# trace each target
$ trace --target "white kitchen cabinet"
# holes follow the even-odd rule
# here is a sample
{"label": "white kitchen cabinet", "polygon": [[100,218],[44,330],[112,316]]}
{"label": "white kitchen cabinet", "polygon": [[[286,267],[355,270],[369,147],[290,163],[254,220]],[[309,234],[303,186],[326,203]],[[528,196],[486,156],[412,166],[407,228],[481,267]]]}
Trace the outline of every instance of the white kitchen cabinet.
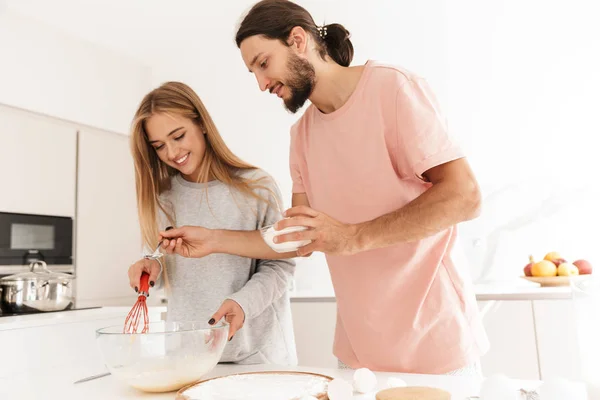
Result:
{"label": "white kitchen cabinet", "polygon": [[299,365],[314,367],[333,368],[337,368],[338,364],[337,359],[333,354],[333,343],[336,319],[336,303],[332,301],[328,302],[298,302],[294,301],[291,305],[294,329]]}
{"label": "white kitchen cabinet", "polygon": [[2,180],[0,202],[0,211],[8,212],[75,217],[76,151],[76,128],[71,124],[14,108],[4,106],[0,106],[0,169],[2,173]]}
{"label": "white kitchen cabinet", "polygon": [[[71,311],[15,317],[4,317],[0,327],[0,344],[3,359],[10,362],[0,363],[0,378],[13,374],[32,373],[38,371],[45,372],[82,362],[89,362],[98,368],[94,371],[87,371],[93,374],[103,372],[103,364],[96,342],[96,330],[102,328],[110,326],[123,326],[129,307]],[[163,307],[149,307],[149,322],[159,322],[162,318]],[[85,377],[87,372],[82,371],[80,378]],[[16,322],[5,322],[10,319]],[[48,398],[57,398],[52,395]]]}
{"label": "white kitchen cabinet", "polygon": [[482,360],[482,364],[484,375],[499,373],[516,378],[550,380],[559,378],[576,380],[580,378],[580,362],[578,341],[572,299],[559,300],[511,301],[497,302],[497,310],[492,309],[484,318],[484,324],[491,343],[491,350]]}
{"label": "white kitchen cabinet", "polygon": [[79,134],[78,177],[76,239],[77,307],[83,307],[91,305],[133,306],[136,299],[135,293],[128,285],[127,273],[129,266],[141,257],[141,242],[138,224],[133,163],[129,148],[127,136],[88,129],[82,129]]}
{"label": "white kitchen cabinet", "polygon": [[546,380],[560,378],[577,380],[580,376],[580,360],[575,318],[572,300],[546,300],[534,302],[534,306],[538,346],[540,354],[541,379]]}
{"label": "white kitchen cabinet", "polygon": [[[481,358],[483,376],[489,376],[493,374],[502,374],[517,379],[539,379],[539,370],[536,347],[534,322],[531,301],[503,301],[494,303],[482,320],[490,342],[490,350]],[[481,310],[488,305],[488,301],[479,301],[479,306]]]}

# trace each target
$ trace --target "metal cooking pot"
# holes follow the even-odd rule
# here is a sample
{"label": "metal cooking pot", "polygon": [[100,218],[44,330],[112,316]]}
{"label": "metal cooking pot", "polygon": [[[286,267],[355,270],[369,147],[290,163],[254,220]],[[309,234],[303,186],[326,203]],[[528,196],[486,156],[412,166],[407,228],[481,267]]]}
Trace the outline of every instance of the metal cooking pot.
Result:
{"label": "metal cooking pot", "polygon": [[0,307],[4,313],[29,313],[34,312],[61,311],[71,308],[74,302],[73,289],[73,275],[49,271],[44,261],[35,261],[30,264],[30,271],[5,277],[0,279],[0,287],[1,291],[0,300]]}

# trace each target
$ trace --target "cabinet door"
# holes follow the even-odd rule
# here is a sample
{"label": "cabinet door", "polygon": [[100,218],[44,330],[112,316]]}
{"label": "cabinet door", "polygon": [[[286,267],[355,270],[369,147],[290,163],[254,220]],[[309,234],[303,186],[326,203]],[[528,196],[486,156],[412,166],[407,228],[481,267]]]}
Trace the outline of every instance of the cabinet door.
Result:
{"label": "cabinet door", "polygon": [[572,300],[546,300],[542,301],[535,301],[535,316],[538,345],[540,352],[541,379],[546,380],[561,378],[575,380],[580,379],[580,361],[577,331],[577,323]]}
{"label": "cabinet door", "polygon": [[81,307],[92,305],[133,305],[136,299],[134,291],[129,287],[127,273],[129,266],[141,257],[141,243],[137,216],[133,161],[130,154],[127,136],[86,129],[79,133],[78,184],[76,241],[77,305]]}
{"label": "cabinet door", "polygon": [[337,358],[333,354],[333,343],[336,319],[336,304],[334,301],[330,302],[304,302],[292,301],[291,307],[292,311],[294,330],[299,365],[312,367],[333,368],[338,368]]}
{"label": "cabinet door", "polygon": [[535,380],[540,379],[539,374],[532,306],[531,301],[508,301],[492,303],[482,300],[479,304],[480,310],[489,305],[492,306],[483,318],[484,326],[490,342],[490,350],[481,358],[483,376],[489,376],[493,374],[503,374],[511,378],[528,380],[529,379]]}
{"label": "cabinet door", "polygon": [[69,124],[31,113],[0,105],[0,171],[2,171],[2,182],[0,200],[0,211],[9,212],[75,217],[76,148],[76,129]]}
{"label": "cabinet door", "polygon": [[[99,373],[104,371],[104,364],[98,349],[94,332],[98,329],[110,326],[122,326],[129,311],[127,307],[64,312],[60,317],[51,317],[34,320],[32,316],[20,322],[9,323],[11,329],[0,329],[0,342],[11,344],[2,346],[3,358],[12,362],[0,364],[0,382],[5,383],[2,378],[14,375],[26,375],[30,372],[35,373],[42,371],[50,374],[57,369],[70,368],[78,364],[90,371],[81,371],[74,380]],[[162,307],[149,307],[149,322],[157,322],[161,320]],[[2,388],[0,388],[0,399],[13,399],[16,397],[2,397]],[[24,356],[36,354],[34,363],[31,356]],[[57,398],[68,399],[68,395]],[[22,399],[31,397],[17,397]]]}

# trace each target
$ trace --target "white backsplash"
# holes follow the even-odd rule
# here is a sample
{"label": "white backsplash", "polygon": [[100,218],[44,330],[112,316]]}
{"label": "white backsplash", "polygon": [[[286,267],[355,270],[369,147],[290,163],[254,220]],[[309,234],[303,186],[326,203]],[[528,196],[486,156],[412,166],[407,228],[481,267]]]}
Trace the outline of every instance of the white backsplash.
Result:
{"label": "white backsplash", "polygon": [[541,179],[536,182],[524,182],[511,185],[484,196],[484,202],[481,216],[476,220],[461,224],[459,231],[462,245],[469,262],[474,281],[512,280],[522,275],[524,266],[529,262],[529,255],[533,255],[537,261],[550,251],[557,251],[570,262],[583,257],[593,264],[600,260],[596,253],[598,238],[596,229],[600,224],[600,213],[597,208],[600,203],[600,190],[588,184],[579,187],[563,182],[554,182],[550,179]]}

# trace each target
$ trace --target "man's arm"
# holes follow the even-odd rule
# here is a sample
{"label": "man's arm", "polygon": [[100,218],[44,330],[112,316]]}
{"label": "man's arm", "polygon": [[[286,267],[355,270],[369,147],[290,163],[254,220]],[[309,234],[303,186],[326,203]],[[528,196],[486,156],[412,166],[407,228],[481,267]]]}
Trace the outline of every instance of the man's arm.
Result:
{"label": "man's arm", "polygon": [[279,230],[291,226],[309,226],[310,230],[281,235],[273,240],[280,243],[299,240],[311,240],[313,242],[297,250],[299,256],[320,250],[325,253],[346,255],[389,246],[397,243],[414,241],[433,235],[458,223],[472,219],[479,215],[481,198],[477,182],[466,160],[462,158],[429,169],[423,175],[432,185],[425,192],[402,208],[372,220],[357,224],[346,224],[336,220],[329,216],[305,206],[294,207],[286,211],[285,216],[290,218],[277,224]]}
{"label": "man's arm", "polygon": [[419,240],[435,234],[461,222],[475,218],[480,214],[481,196],[478,184],[470,167],[465,159],[461,158],[429,169],[423,175],[432,185],[429,189],[411,202],[399,209],[370,221],[355,225],[355,244],[360,251],[384,247],[398,243]]}

